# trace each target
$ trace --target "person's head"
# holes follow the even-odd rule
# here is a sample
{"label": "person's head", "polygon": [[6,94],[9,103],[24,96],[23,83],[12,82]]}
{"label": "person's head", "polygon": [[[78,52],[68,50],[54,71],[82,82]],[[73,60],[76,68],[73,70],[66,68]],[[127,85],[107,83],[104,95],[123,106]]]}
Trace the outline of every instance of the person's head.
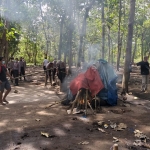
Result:
{"label": "person's head", "polygon": [[0,66],[3,65],[3,61],[4,61],[3,57],[0,57]]}
{"label": "person's head", "polygon": [[15,58],[15,62],[18,62],[18,58]]}
{"label": "person's head", "polygon": [[20,61],[22,61],[22,57],[20,57]]}
{"label": "person's head", "polygon": [[77,64],[77,67],[81,67],[81,65],[79,61]]}
{"label": "person's head", "polygon": [[47,59],[46,55],[45,58],[46,59]]}
{"label": "person's head", "polygon": [[148,62],[148,57],[146,55],[144,58],[145,63],[147,60]]}

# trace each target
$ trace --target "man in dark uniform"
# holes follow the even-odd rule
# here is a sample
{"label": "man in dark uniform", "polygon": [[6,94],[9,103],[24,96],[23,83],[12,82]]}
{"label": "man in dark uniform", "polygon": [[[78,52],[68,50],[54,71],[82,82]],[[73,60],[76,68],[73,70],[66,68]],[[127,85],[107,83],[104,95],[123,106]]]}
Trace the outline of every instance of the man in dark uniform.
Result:
{"label": "man in dark uniform", "polygon": [[59,62],[57,65],[58,65],[57,71],[58,77],[60,80],[62,84],[66,76],[66,66],[64,62],[60,61]]}
{"label": "man in dark uniform", "polygon": [[[0,57],[0,104],[2,105],[6,105],[4,104],[9,102],[6,100],[6,98],[7,96],[11,90],[10,84],[9,83],[6,77],[7,74],[10,78],[12,78],[10,74],[8,73],[6,68],[3,64],[5,63],[3,57]],[[6,91],[3,97],[4,89],[6,89]]]}
{"label": "man in dark uniform", "polygon": [[142,82],[141,91],[143,92],[147,92],[149,77],[149,67],[148,58],[149,57],[145,56],[143,61],[136,63],[136,65],[141,67]]}

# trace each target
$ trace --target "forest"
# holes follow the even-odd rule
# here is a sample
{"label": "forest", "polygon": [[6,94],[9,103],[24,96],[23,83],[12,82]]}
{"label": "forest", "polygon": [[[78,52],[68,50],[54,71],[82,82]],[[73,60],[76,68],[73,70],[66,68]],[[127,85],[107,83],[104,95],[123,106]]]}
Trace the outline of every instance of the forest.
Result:
{"label": "forest", "polygon": [[115,64],[118,70],[120,63],[124,63],[126,54],[128,30],[130,14],[130,6],[135,2],[135,9],[131,8],[131,14],[135,14],[134,21],[132,41],[131,45],[132,47],[129,57],[131,56],[131,61],[143,59],[143,55],[149,55],[149,49],[150,45],[149,41],[150,37],[149,31],[150,25],[150,4],[149,0],[128,0],[127,1],[119,0],[69,0],[0,0],[0,55],[3,55],[7,59],[10,57],[16,57],[23,56],[28,63],[36,64],[41,63],[45,55],[51,59],[56,58],[64,61],[71,65],[75,64],[85,58],[86,61],[94,60],[100,58],[105,59],[109,62]]}
{"label": "forest", "polygon": [[[150,56],[150,0],[0,0],[0,75],[5,75],[7,68],[12,75],[8,79],[8,83],[9,87],[4,87],[0,79],[0,114],[0,140],[0,149],[7,150],[23,149],[30,150],[87,150],[124,150],[146,150],[150,149],[150,124],[149,120],[150,108],[149,65],[147,60]],[[142,65],[146,68],[146,74],[142,74]],[[13,63],[13,67],[8,68],[9,61]],[[6,92],[4,96],[2,88],[6,88]],[[85,64],[87,67],[80,67]],[[10,93],[6,101],[6,96]],[[20,58],[19,62],[16,58]],[[18,63],[18,67],[14,66]],[[16,59],[14,62],[12,58]]]}

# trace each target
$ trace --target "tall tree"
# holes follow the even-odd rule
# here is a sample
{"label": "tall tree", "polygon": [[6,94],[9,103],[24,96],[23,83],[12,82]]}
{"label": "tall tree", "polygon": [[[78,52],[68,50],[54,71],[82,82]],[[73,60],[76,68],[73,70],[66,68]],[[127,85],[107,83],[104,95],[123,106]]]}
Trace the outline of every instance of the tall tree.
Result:
{"label": "tall tree", "polygon": [[119,0],[119,12],[118,25],[118,47],[117,60],[117,66],[116,67],[118,71],[119,69],[120,62],[121,52],[122,43],[121,30],[121,24],[122,10],[121,12],[122,8],[122,0]]}
{"label": "tall tree", "polygon": [[128,83],[130,75],[129,67],[131,62],[132,45],[133,31],[134,22],[135,12],[135,4],[136,0],[130,0],[130,12],[129,16],[128,31],[127,42],[126,53],[125,60],[124,69],[123,80],[122,85],[123,91],[127,92],[128,94]]}
{"label": "tall tree", "polygon": [[89,12],[95,2],[95,0],[93,0],[88,4],[86,4],[85,12],[83,20],[82,27],[80,34],[80,42],[79,46],[78,59],[78,64],[81,60],[81,57],[83,57],[83,52],[82,54],[83,48],[83,44],[86,33],[86,27],[87,19],[89,15]]}
{"label": "tall tree", "polygon": [[102,59],[104,59],[105,55],[104,56],[105,52],[105,22],[104,13],[105,15],[104,10],[104,1],[106,0],[102,0],[101,5],[102,3],[102,9],[101,7],[102,13],[102,17],[101,15],[102,23]]}

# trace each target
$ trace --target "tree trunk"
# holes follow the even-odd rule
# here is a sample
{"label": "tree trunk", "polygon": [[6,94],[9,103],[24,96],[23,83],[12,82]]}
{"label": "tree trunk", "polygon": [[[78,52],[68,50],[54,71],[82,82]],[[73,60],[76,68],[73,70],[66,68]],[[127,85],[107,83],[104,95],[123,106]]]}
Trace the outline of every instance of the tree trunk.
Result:
{"label": "tree trunk", "polygon": [[111,53],[110,40],[110,27],[108,27],[108,60],[109,64],[111,61],[110,57]]}
{"label": "tree trunk", "polygon": [[116,67],[119,72],[120,59],[121,55],[121,53],[122,42],[121,33],[121,29],[120,31],[121,27],[121,23],[122,11],[121,12],[122,8],[122,0],[119,0],[119,13],[118,26],[118,48],[117,59],[117,63]]}
{"label": "tree trunk", "polygon": [[60,33],[59,46],[58,55],[58,59],[61,60],[61,55],[62,51],[61,53],[62,47],[62,42],[63,38],[62,40],[63,34],[63,30],[64,18],[64,14],[61,19],[60,28]]}
{"label": "tree trunk", "polygon": [[142,32],[141,43],[141,59],[142,61],[144,57],[143,54],[144,54],[143,51],[143,38],[144,36]]}
{"label": "tree trunk", "polygon": [[69,55],[68,60],[69,70],[71,70],[72,63],[73,59],[72,54],[72,40],[73,36],[74,24],[72,23],[73,13],[73,0],[69,0],[69,22],[68,37],[68,45]]}
{"label": "tree trunk", "polygon": [[135,43],[133,52],[132,57],[132,63],[134,63],[134,60],[137,47],[137,33],[135,36]]}
{"label": "tree trunk", "polygon": [[4,37],[5,38],[4,41],[5,45],[4,46],[4,51],[3,55],[7,64],[8,61],[9,53],[8,48],[9,50],[8,44],[7,35],[6,37],[7,31],[9,28],[9,23],[6,19],[5,24],[6,28],[4,34],[5,34]]}
{"label": "tree trunk", "polygon": [[133,30],[134,21],[135,13],[135,1],[137,0],[130,0],[130,12],[129,16],[128,31],[127,42],[126,53],[125,60],[124,69],[123,80],[122,85],[122,89],[123,91],[128,93],[128,83],[130,75],[129,67],[131,62],[131,58],[132,46]]}
{"label": "tree trunk", "polygon": [[105,53],[104,55],[105,51],[105,24],[104,11],[104,0],[102,0],[102,19],[101,17],[102,21],[102,59],[106,58],[105,57]]}
{"label": "tree trunk", "polygon": [[36,65],[36,64],[37,60],[36,62],[37,52],[37,43],[35,43],[34,56],[34,65]]}
{"label": "tree trunk", "polygon": [[86,21],[88,17],[89,12],[95,2],[95,0],[92,0],[92,1],[86,8],[83,21],[81,32],[80,37],[79,49],[78,56],[78,63],[80,63],[81,59],[83,56],[82,52],[83,50],[83,43],[86,33]]}
{"label": "tree trunk", "polygon": [[42,1],[40,4],[40,11],[42,20],[42,24],[45,37],[46,43],[46,51],[45,55],[47,58],[49,46],[48,43],[48,39],[49,41],[48,36],[46,30],[46,28],[44,22],[44,17],[42,7],[42,3],[41,5]]}

